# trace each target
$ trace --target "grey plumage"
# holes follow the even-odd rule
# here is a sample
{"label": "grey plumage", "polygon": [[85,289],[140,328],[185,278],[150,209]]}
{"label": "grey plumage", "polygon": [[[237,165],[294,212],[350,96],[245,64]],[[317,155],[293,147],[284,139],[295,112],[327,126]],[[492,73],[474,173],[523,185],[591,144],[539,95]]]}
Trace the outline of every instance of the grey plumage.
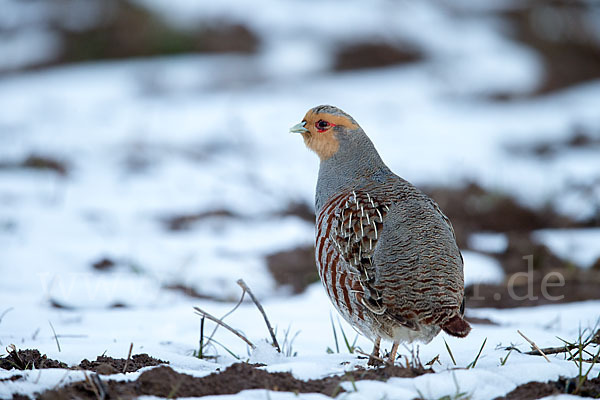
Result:
{"label": "grey plumage", "polygon": [[465,336],[470,328],[462,318],[461,309],[464,289],[463,274],[463,262],[450,221],[441,211],[435,202],[408,182],[393,173],[383,162],[371,141],[357,123],[347,114],[332,106],[321,106],[310,109],[304,120],[306,128],[302,132],[307,146],[315,150],[321,159],[316,194],[317,229],[316,258],[321,278],[334,304],[343,316],[361,332],[376,341],[376,348],[380,337],[396,342],[419,340],[428,342],[443,329],[456,336]]}

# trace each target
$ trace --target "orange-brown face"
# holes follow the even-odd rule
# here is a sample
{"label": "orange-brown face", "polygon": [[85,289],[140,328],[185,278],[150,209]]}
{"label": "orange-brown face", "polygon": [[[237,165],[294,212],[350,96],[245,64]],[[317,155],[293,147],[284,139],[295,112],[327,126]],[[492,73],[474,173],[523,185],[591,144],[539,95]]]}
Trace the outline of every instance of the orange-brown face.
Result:
{"label": "orange-brown face", "polygon": [[319,156],[321,160],[325,160],[333,156],[339,150],[339,141],[335,135],[335,131],[339,132],[345,130],[340,128],[346,128],[350,130],[359,128],[352,120],[342,115],[336,115],[325,112],[316,112],[312,109],[307,112],[302,122],[291,129],[292,132],[301,133],[307,147],[314,151]]}

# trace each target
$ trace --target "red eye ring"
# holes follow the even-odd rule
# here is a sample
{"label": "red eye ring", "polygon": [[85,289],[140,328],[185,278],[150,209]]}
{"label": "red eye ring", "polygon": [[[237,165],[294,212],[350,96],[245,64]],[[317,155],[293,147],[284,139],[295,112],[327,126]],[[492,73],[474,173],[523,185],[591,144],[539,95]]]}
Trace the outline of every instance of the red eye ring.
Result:
{"label": "red eye ring", "polygon": [[320,120],[315,123],[315,128],[316,128],[318,132],[324,132],[331,127],[335,126],[336,125],[328,122],[329,121],[321,120]]}

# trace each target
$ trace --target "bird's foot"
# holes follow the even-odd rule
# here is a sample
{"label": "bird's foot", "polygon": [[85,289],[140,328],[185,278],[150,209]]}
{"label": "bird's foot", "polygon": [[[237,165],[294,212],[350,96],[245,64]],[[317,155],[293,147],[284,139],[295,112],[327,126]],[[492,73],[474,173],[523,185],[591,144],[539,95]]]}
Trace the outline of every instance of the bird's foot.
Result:
{"label": "bird's foot", "polygon": [[393,366],[395,362],[397,351],[399,346],[399,342],[394,342],[391,350],[389,354],[388,355],[386,362],[386,365],[391,366]]}
{"label": "bird's foot", "polygon": [[382,366],[384,363],[384,361],[379,357],[371,355],[367,364],[367,365],[371,366],[376,367]]}
{"label": "bird's foot", "polygon": [[368,365],[371,366],[378,367],[384,364],[384,360],[383,359],[379,357],[380,346],[381,338],[378,337],[375,341],[373,350],[369,357]]}

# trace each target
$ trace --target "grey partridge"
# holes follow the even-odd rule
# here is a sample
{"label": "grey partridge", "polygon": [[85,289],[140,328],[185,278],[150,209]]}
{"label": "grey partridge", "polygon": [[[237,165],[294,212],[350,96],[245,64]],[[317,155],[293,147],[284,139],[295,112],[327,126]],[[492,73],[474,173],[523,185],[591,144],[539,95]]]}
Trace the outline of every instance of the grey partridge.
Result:
{"label": "grey partridge", "polygon": [[334,306],[353,327],[375,343],[369,364],[378,364],[381,338],[394,342],[388,360],[393,364],[399,343],[418,341],[428,343],[442,330],[453,336],[465,337],[472,328],[464,319],[464,293],[463,262],[451,223],[433,200],[405,180],[393,173],[383,162],[371,141],[352,117],[336,107],[325,105],[310,109],[302,121],[289,130],[303,135],[304,143],[320,157],[320,165],[316,193],[316,231],[315,256],[319,274],[326,291]]}

